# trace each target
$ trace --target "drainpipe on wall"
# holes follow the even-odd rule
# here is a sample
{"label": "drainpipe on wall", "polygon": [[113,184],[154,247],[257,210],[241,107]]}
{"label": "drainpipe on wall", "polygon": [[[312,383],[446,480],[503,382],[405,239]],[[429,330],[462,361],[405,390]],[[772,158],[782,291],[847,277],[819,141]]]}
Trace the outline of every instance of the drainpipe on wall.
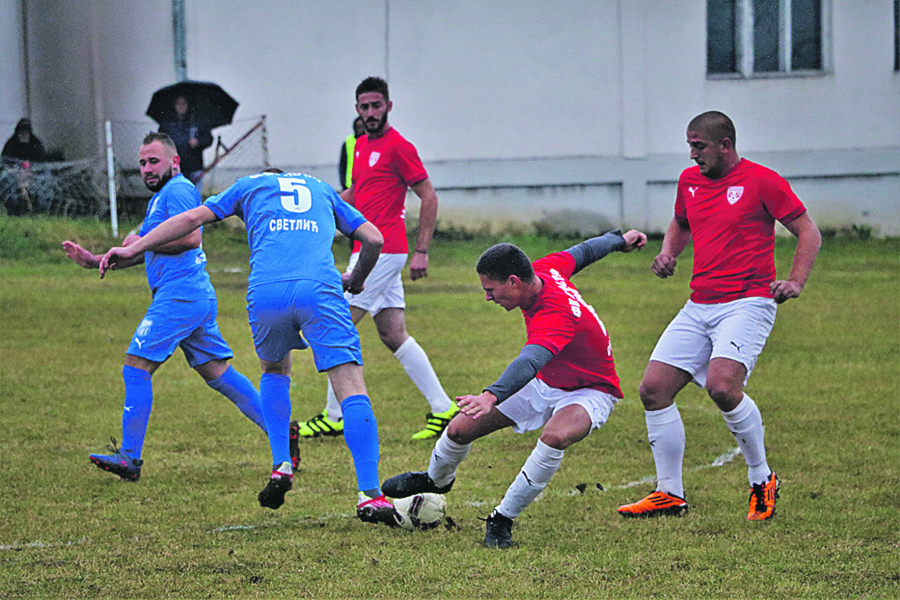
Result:
{"label": "drainpipe on wall", "polygon": [[29,48],[28,21],[27,0],[21,0],[22,30],[24,80],[24,86],[25,116],[31,119],[32,117],[31,94],[30,79]]}
{"label": "drainpipe on wall", "polygon": [[187,79],[186,47],[185,6],[184,0],[172,0],[173,37],[174,51],[174,61],[176,81],[183,81]]}
{"label": "drainpipe on wall", "polygon": [[92,0],[90,4],[90,25],[89,29],[91,62],[90,67],[90,79],[91,89],[94,106],[95,127],[97,146],[97,150],[101,156],[106,154],[106,142],[105,121],[106,121],[103,83],[104,71],[100,43],[99,20],[100,7],[97,6],[97,0]]}

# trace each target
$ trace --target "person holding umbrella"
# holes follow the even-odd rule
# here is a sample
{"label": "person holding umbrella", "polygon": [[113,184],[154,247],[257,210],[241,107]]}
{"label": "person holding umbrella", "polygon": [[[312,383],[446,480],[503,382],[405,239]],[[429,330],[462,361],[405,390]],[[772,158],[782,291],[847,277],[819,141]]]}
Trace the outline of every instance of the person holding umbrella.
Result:
{"label": "person holding umbrella", "polygon": [[146,113],[159,124],[159,132],[168,134],[174,140],[181,163],[181,172],[194,183],[198,183],[204,173],[203,150],[212,145],[213,139],[211,130],[230,123],[239,104],[216,83],[186,80],[157,90],[153,95]]}
{"label": "person holding umbrella", "polygon": [[174,118],[160,123],[159,132],[168,134],[175,143],[178,154],[180,156],[182,173],[195,184],[202,178],[204,166],[203,161],[203,151],[212,145],[213,139],[211,131],[204,126],[201,121],[191,114],[190,104],[186,96],[178,96],[174,103]]}

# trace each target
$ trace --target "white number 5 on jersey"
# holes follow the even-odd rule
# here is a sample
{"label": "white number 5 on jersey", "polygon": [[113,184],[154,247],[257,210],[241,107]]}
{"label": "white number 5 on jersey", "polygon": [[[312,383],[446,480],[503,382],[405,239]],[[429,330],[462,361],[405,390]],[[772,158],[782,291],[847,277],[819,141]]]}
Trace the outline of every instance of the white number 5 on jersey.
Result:
{"label": "white number 5 on jersey", "polygon": [[306,185],[305,179],[295,178],[280,178],[278,179],[282,193],[281,198],[281,204],[288,211],[296,213],[302,213],[308,211],[311,207],[311,193],[309,189]]}

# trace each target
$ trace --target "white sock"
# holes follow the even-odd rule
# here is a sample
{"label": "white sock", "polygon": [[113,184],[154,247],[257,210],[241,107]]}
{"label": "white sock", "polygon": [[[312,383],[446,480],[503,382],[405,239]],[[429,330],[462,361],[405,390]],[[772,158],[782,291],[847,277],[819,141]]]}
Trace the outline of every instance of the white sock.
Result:
{"label": "white sock", "polygon": [[330,379],[328,379],[327,386],[327,398],[325,410],[328,419],[333,422],[339,422],[342,418],[342,410],[334,392]]}
{"label": "white sock", "polygon": [[508,489],[497,509],[502,514],[511,519],[516,518],[543,490],[560,465],[564,451],[549,446],[538,440],[537,445]]}
{"label": "white sock", "polygon": [[751,485],[757,483],[766,482],[771,472],[767,462],[764,441],[764,429],[761,414],[756,404],[748,395],[744,394],[743,399],[734,410],[722,414],[727,426],[734,436],[745,458],[748,468],[748,479]]}
{"label": "white sock", "polygon": [[397,350],[394,354],[408,375],[429,403],[432,413],[443,413],[451,407],[451,400],[444,390],[424,350],[418,344],[411,335]]}
{"label": "white sock", "polygon": [[682,466],[685,447],[685,434],[684,427],[678,408],[674,403],[669,407],[655,411],[645,411],[645,418],[647,426],[649,440],[656,467],[658,484],[657,490],[684,498],[684,492],[682,474]]}
{"label": "white sock", "polygon": [[455,478],[458,465],[465,459],[471,447],[471,444],[460,445],[448,439],[446,429],[436,443],[432,453],[427,473],[438,487],[442,487],[452,482]]}

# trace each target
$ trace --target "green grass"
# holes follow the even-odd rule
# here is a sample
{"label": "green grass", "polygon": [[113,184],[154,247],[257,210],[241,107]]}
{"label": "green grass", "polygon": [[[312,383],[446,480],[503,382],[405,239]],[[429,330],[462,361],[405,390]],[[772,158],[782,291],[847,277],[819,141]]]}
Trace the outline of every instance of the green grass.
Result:
{"label": "green grass", "polygon": [[[535,444],[538,434],[498,433],[476,442],[447,501],[454,526],[413,533],[362,524],[354,518],[355,484],[350,455],[341,439],[303,442],[301,470],[283,508],[272,512],[256,505],[270,458],[265,437],[187,367],[179,351],[154,377],[155,402],[146,444],[143,480],[133,485],[96,469],[86,459],[120,431],[123,352],[150,299],[141,268],[113,273],[104,280],[67,262],[57,243],[68,236],[100,251],[112,242],[101,223],[0,218],[0,598],[38,597],[57,598],[894,598],[900,595],[900,435],[900,245],[897,240],[827,240],[803,297],[780,306],[778,321],[747,388],[764,413],[770,462],[784,481],[777,516],[772,522],[747,523],[747,472],[741,457],[718,468],[709,465],[735,445],[712,402],[692,386],[677,399],[687,429],[685,480],[691,511],[686,518],[626,522],[614,509],[650,491],[652,484],[631,485],[655,474],[636,388],[656,338],[687,297],[690,256],[682,257],[676,277],[662,282],[648,271],[660,241],[640,253],[613,255],[576,276],[575,282],[610,330],[625,397],[605,427],[570,449],[544,494],[515,522],[515,547],[504,552],[482,548],[483,518],[498,501]],[[409,329],[427,352],[450,395],[477,392],[495,379],[525,341],[522,317],[485,302],[472,266],[480,252],[496,239],[434,243],[429,278],[407,284]],[[361,325],[367,381],[379,421],[383,476],[426,467],[431,445],[407,440],[424,423],[425,403],[366,319]],[[257,382],[259,373],[245,316],[246,252],[239,232],[220,225],[206,230],[205,245],[220,304],[220,327],[236,353],[234,365]],[[309,353],[296,352],[292,392],[295,416],[308,418],[324,405],[325,379],[315,372]],[[566,240],[516,238],[532,258],[569,246]],[[787,273],[793,246],[791,240],[777,241],[779,273]],[[336,244],[339,265],[346,262],[346,245]]]}

